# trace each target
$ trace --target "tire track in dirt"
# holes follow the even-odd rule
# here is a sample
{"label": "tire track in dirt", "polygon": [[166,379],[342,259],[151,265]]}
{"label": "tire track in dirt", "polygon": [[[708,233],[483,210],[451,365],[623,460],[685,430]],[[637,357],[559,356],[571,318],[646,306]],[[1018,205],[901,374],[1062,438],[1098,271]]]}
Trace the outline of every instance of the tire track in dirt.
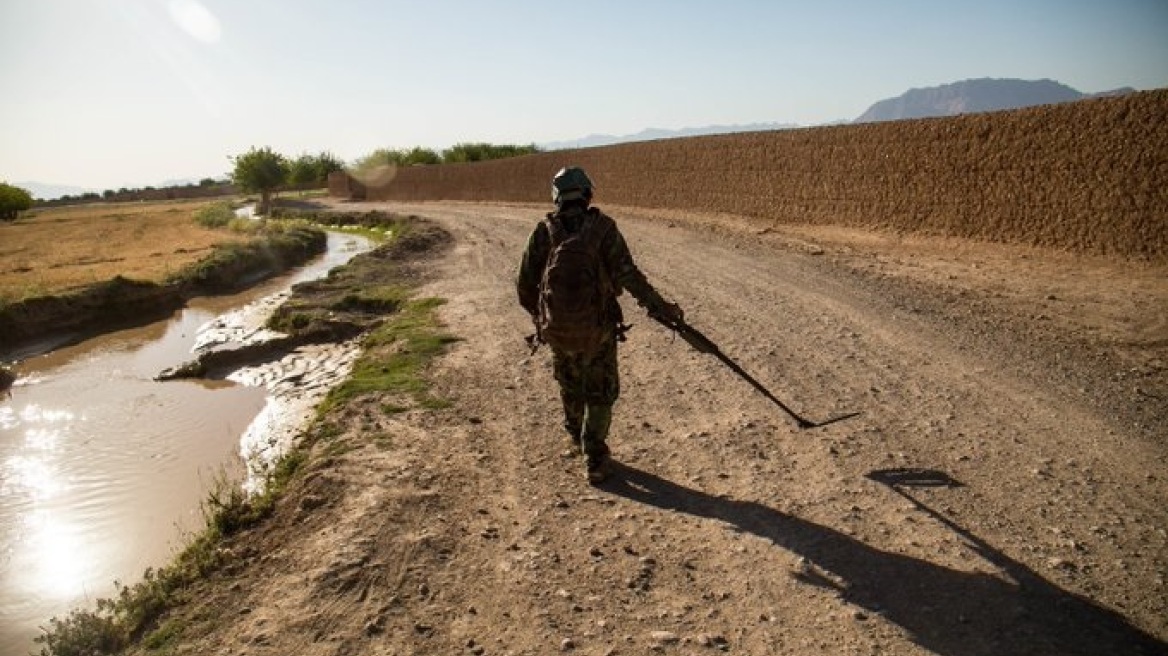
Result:
{"label": "tire track in dirt", "polygon": [[[444,221],[449,229],[483,231],[473,239],[496,247],[489,266],[437,286],[455,314],[463,284],[478,290],[474,312],[463,310],[451,326],[470,321],[476,335],[486,313],[491,326],[465,345],[482,375],[466,381],[470,368],[455,366],[451,376],[482,387],[464,386],[459,408],[505,407],[519,416],[491,423],[492,443],[513,471],[492,469],[485,491],[504,489],[514,531],[503,530],[494,583],[503,588],[524,581],[510,609],[474,625],[487,635],[519,617],[536,617],[536,630],[504,640],[534,640],[534,654],[556,640],[642,645],[660,630],[698,641],[703,634],[766,650],[815,645],[826,617],[833,636],[821,649],[876,647],[872,632],[921,643],[939,653],[991,653],[995,641],[1031,638],[1065,648],[1075,621],[1053,616],[1019,622],[1037,608],[1010,588],[1022,576],[1065,606],[1088,594],[1135,613],[1148,629],[1165,633],[1153,597],[1139,593],[1141,583],[1163,569],[1165,551],[1153,527],[1164,518],[1155,496],[1123,484],[1146,470],[1140,446],[1093,417],[996,369],[975,340],[962,340],[950,327],[929,325],[915,310],[865,297],[814,257],[770,252],[618,215],[635,255],[653,282],[748,371],[815,418],[858,408],[865,416],[814,432],[796,432],[781,413],[708,356],[691,353],[626,302],[627,320],[639,324],[622,350],[623,393],[613,430],[613,448],[633,479],[652,481],[671,492],[656,503],[631,490],[613,495],[583,487],[577,464],[559,460],[558,402],[545,355],[520,368],[525,317],[514,302],[511,278],[523,240],[540,216],[540,209],[461,205],[455,214],[439,203],[407,208]],[[943,585],[929,590],[943,600],[904,604],[900,594],[879,591],[891,578],[865,575],[847,562],[861,556],[877,562],[903,562],[904,574],[952,583],[960,595],[993,582],[984,599],[960,601]],[[654,604],[666,618],[637,617],[624,636],[601,608],[617,588],[645,577],[642,558],[653,560]],[[919,490],[931,513],[864,477],[888,467],[924,467],[945,472],[968,486],[954,490]],[[848,576],[808,615],[798,577],[820,558]],[[812,543],[837,543],[846,556],[821,553],[814,545],[793,544],[765,529],[744,529],[738,511],[792,524]],[[984,630],[983,652],[964,646],[973,630],[921,615],[932,602]],[[688,575],[664,585],[661,546]],[[1115,619],[1089,604],[1077,606],[1093,626]],[[737,621],[703,623],[693,617],[712,608]],[[1002,618],[976,607],[988,599],[1013,608]],[[1122,544],[1124,535],[1156,547],[1146,553]],[[797,620],[777,628],[758,621],[762,616]],[[766,583],[739,569],[780,574]],[[498,392],[500,370],[517,388]],[[694,574],[699,559],[712,568],[705,578]],[[838,626],[838,620],[859,614],[867,619]],[[530,569],[526,576],[515,576],[517,559]],[[617,608],[645,604],[634,595]],[[1013,636],[996,624],[1021,626]]]}

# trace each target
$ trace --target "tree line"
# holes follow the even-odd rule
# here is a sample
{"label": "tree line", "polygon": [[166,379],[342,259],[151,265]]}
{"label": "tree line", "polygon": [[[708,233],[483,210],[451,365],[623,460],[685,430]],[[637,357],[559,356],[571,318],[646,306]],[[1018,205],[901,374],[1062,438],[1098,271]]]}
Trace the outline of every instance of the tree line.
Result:
{"label": "tree line", "polygon": [[354,172],[361,173],[383,166],[405,166],[462,163],[500,159],[538,153],[540,149],[535,145],[518,145],[479,143],[460,143],[439,152],[430,148],[415,147],[407,149],[396,149],[380,148],[365,156],[357,159],[352,168]]}
{"label": "tree line", "polygon": [[259,148],[253,147],[246,153],[230,158],[234,167],[228,180],[202,179],[199,183],[160,189],[149,187],[134,189],[105,190],[102,194],[91,192],[50,201],[35,199],[24,189],[0,181],[0,221],[11,221],[35,205],[53,205],[105,201],[163,200],[235,193],[236,189],[261,195],[259,213],[268,214],[272,194],[283,190],[302,190],[325,187],[330,173],[345,170],[360,174],[384,166],[406,166],[463,163],[506,158],[537,153],[541,150],[536,146],[480,143],[460,143],[441,151],[420,147],[396,149],[380,148],[356,160],[349,167],[328,151],[315,154],[302,154],[294,158],[287,157],[267,147]]}
{"label": "tree line", "polygon": [[160,187],[148,186],[137,188],[122,187],[116,190],[108,188],[102,192],[87,192],[74,195],[65,195],[52,200],[34,199],[34,206],[47,207],[95,202],[128,202],[188,199],[228,195],[236,192],[229,179],[204,178],[197,183]]}
{"label": "tree line", "polygon": [[[328,174],[346,169],[340,161],[327,152],[315,156],[303,155],[292,161],[268,147],[253,148],[246,153],[230,159],[235,163],[231,179],[243,191],[262,195],[256,211],[263,216],[270,212],[272,194],[288,188],[305,189],[327,185]],[[481,143],[462,143],[439,152],[432,149],[417,147],[406,149],[381,148],[355,161],[350,170],[355,173],[362,173],[384,166],[405,166],[462,163],[512,157],[540,152],[534,144],[524,146]]]}

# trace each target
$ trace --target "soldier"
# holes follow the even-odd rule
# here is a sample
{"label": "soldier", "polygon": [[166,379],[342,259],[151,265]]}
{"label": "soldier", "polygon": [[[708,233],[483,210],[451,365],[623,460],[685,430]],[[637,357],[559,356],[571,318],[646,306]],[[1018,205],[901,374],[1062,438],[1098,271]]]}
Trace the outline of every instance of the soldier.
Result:
{"label": "soldier", "polygon": [[588,480],[596,485],[607,477],[610,451],[607,442],[613,405],[619,395],[617,341],[623,341],[623,318],[617,298],[625,289],[650,313],[670,320],[681,320],[684,314],[678,305],[665,301],[636,266],[627,245],[614,220],[591,205],[594,185],[580,167],[562,168],[552,179],[552,198],[557,208],[535,227],[527,243],[516,280],[520,304],[532,317],[538,339],[552,348],[554,376],[559,384],[566,428],[572,451],[584,455]]}

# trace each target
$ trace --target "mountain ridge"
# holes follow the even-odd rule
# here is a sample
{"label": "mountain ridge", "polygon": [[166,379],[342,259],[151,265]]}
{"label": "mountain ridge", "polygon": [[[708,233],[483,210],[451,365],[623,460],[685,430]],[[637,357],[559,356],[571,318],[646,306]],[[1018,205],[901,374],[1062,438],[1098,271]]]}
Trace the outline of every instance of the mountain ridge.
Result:
{"label": "mountain ridge", "polygon": [[852,122],[859,123],[926,118],[1015,109],[1026,107],[1076,101],[1096,97],[1122,95],[1134,92],[1133,88],[1127,87],[1096,93],[1085,93],[1052,79],[1026,80],[1015,78],[986,78],[971,79],[930,87],[910,89],[899,96],[878,101]]}
{"label": "mountain ridge", "polygon": [[545,150],[559,150],[602,146],[660,139],[735,133],[787,129],[802,127],[796,123],[762,122],[745,124],[715,125],[674,129],[648,128],[636,133],[627,135],[593,134],[578,139],[548,142],[538,146]]}

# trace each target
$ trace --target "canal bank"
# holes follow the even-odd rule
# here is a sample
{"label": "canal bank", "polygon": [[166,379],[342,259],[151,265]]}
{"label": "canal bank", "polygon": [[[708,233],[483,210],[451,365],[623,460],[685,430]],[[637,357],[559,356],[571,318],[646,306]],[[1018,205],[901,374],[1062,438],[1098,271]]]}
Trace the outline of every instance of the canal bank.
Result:
{"label": "canal bank", "polygon": [[[108,527],[101,532],[129,542],[162,537],[164,557],[123,567],[116,579],[134,582],[146,566],[159,576],[171,566],[162,566],[201,531],[208,503],[199,504],[220,479],[230,479],[234,489],[245,475],[263,481],[278,456],[289,448],[318,400],[347,374],[358,349],[356,338],[363,328],[376,324],[387,305],[374,302],[367,290],[379,287],[367,278],[351,277],[346,266],[321,281],[285,280],[283,284],[297,283],[292,290],[266,295],[251,304],[232,309],[209,299],[214,311],[181,319],[162,331],[186,338],[186,345],[163,358],[143,355],[164,350],[161,346],[122,347],[136,339],[151,340],[155,335],[132,336],[120,331],[105,338],[113,351],[130,354],[107,369],[131,372],[131,378],[151,391],[136,395],[132,407],[156,407],[160,413],[135,422],[132,417],[102,420],[131,434],[151,427],[131,445],[110,448],[125,460],[138,462],[144,453],[159,477],[171,484],[167,491],[153,493],[122,485],[116,499],[101,499],[101,485],[91,486],[84,506],[91,510],[129,504],[142,496],[169,502],[180,490],[189,496],[178,520],[166,511],[134,514],[141,527],[128,532]],[[286,352],[210,372],[203,378],[161,383],[153,381],[163,369],[176,366],[191,355],[192,342],[203,353],[231,351],[244,353],[265,334],[263,314],[283,305],[298,308],[289,324],[300,342]],[[169,419],[183,416],[178,403],[165,400],[170,396],[196,398],[189,421],[200,436],[219,429],[227,438],[172,440],[182,446],[197,443],[212,454],[207,463],[192,468],[199,471],[181,477],[168,472],[168,465],[184,460],[181,454],[167,453],[158,434]],[[40,547],[53,544],[52,554],[75,556],[86,545],[86,534],[42,526],[36,542]],[[66,608],[90,609],[94,599],[114,596],[113,578],[107,577],[74,590],[73,602],[52,612],[63,619]],[[320,341],[325,327],[354,326],[346,343]],[[80,567],[64,568],[54,563],[56,581],[66,586],[76,584]],[[239,395],[231,411],[217,409],[207,401],[206,395]],[[18,404],[36,378],[28,378],[18,364],[20,376],[13,400]],[[81,433],[59,435],[40,446],[52,452]],[[17,422],[34,415],[24,406],[14,409],[7,414]],[[40,429],[13,425],[23,440]],[[72,475],[63,487],[82,485],[85,475]],[[356,269],[381,278],[372,266],[356,264]],[[366,255],[376,262],[389,257],[378,250]],[[44,588],[42,578],[20,589]],[[51,488],[38,490],[28,496],[55,494]],[[41,615],[33,626],[48,626],[47,616]],[[141,476],[122,475],[119,481],[140,481]],[[96,415],[90,409],[84,416],[89,427]],[[89,439],[84,452],[92,454],[95,440]],[[91,356],[74,353],[73,360],[92,360]],[[316,297],[323,305],[314,305],[307,297]],[[44,357],[66,356],[65,350]],[[105,489],[117,487],[106,480]]]}
{"label": "canal bank", "polygon": [[272,223],[255,238],[245,242],[221,244],[207,257],[173,274],[161,283],[127,278],[119,275],[61,294],[38,296],[0,305],[0,361],[21,360],[115,330],[134,327],[164,319],[195,298],[240,292],[292,268],[299,266],[325,251],[327,238],[324,231],[314,225]]}

